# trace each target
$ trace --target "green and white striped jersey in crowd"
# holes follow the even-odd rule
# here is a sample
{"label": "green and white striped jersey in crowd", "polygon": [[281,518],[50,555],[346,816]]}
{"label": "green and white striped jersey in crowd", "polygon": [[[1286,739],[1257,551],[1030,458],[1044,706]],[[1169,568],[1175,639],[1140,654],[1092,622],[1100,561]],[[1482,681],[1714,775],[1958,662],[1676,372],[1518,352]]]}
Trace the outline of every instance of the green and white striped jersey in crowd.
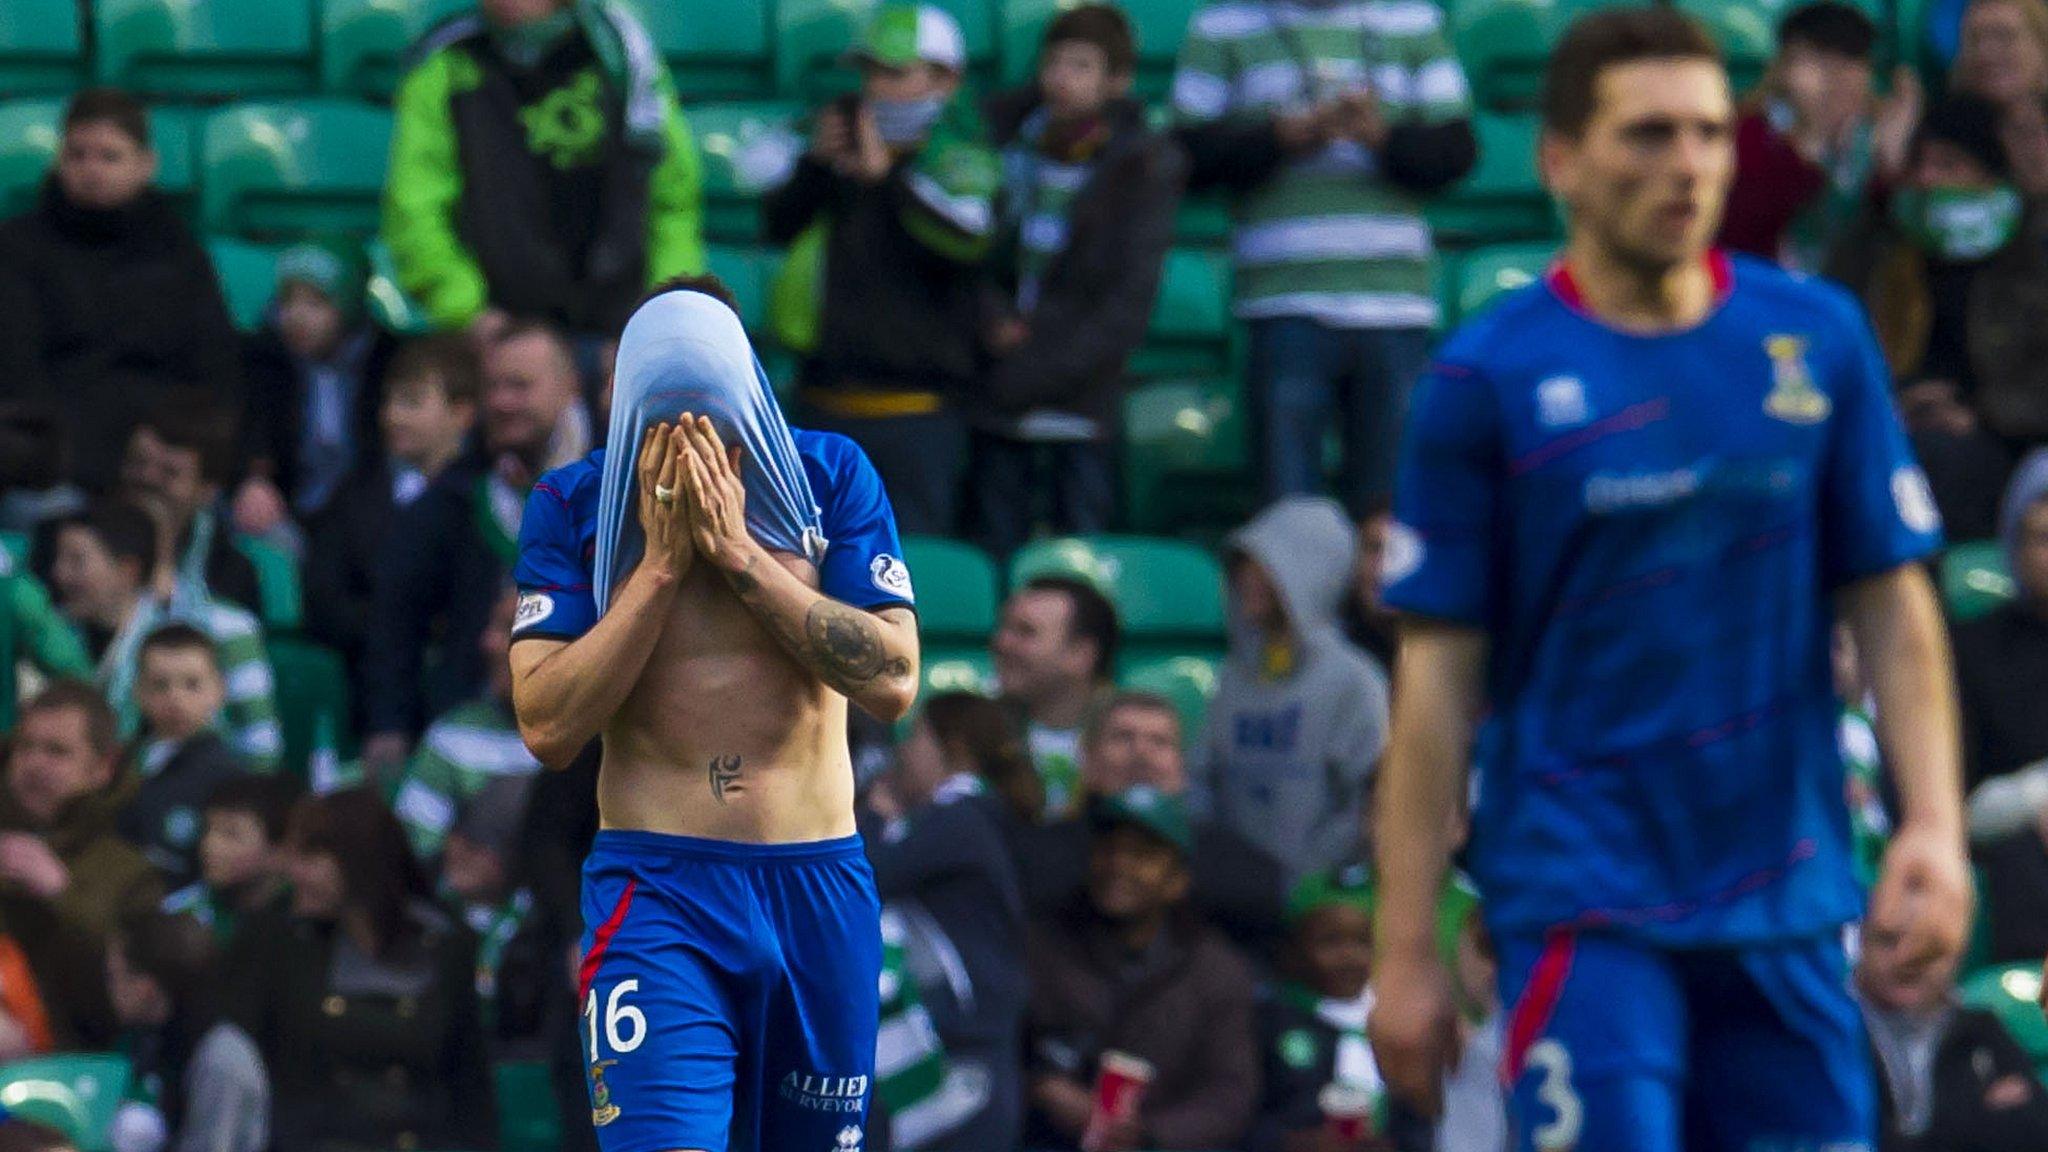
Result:
{"label": "green and white striped jersey in crowd", "polygon": [[252,613],[230,602],[187,595],[166,604],[152,598],[143,600],[125,628],[113,638],[101,660],[97,682],[115,708],[124,740],[140,732],[141,718],[133,693],[141,643],[156,627],[175,622],[190,624],[205,632],[213,641],[227,692],[218,725],[224,739],[252,771],[266,773],[276,770],[283,751],[283,738],[275,696],[275,683],[259,621]]}
{"label": "green and white striped jersey in crowd", "polygon": [[884,960],[880,975],[880,1024],[878,1034],[876,1098],[895,1116],[914,1111],[924,1102],[938,1095],[943,1084],[945,1072],[945,1050],[908,970],[904,947],[906,931],[899,913],[886,908],[880,918]]}
{"label": "green and white striped jersey in crowd", "polygon": [[[1221,0],[1195,13],[1184,42],[1172,92],[1177,122],[1190,126],[1241,118],[1265,119],[1362,89],[1372,92],[1388,124],[1449,122],[1470,115],[1470,89],[1446,36],[1442,12],[1429,0],[1339,0],[1314,4],[1283,0]],[[1378,157],[1359,143],[1339,140],[1316,152],[1288,160],[1272,178],[1239,199],[1233,245],[1236,268],[1236,314],[1241,318],[1306,317],[1344,328],[1415,328],[1432,326],[1439,318],[1432,283],[1433,241],[1416,196],[1378,178]]]}
{"label": "green and white striped jersey in crowd", "polygon": [[392,804],[416,851],[423,858],[437,855],[462,806],[498,776],[530,776],[542,767],[524,744],[509,706],[486,698],[455,707],[428,727],[399,784]]}

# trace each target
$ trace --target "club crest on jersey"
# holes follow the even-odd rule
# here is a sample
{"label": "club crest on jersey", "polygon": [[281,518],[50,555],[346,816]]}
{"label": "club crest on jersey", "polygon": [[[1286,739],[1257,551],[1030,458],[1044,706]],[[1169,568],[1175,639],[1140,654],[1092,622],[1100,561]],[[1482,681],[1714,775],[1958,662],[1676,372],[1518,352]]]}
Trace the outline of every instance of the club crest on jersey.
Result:
{"label": "club crest on jersey", "polygon": [[618,1062],[610,1059],[592,1062],[587,1066],[591,1085],[592,1121],[593,1127],[604,1127],[618,1119],[622,1110],[611,1102],[609,1090],[603,1078],[605,1069]]}
{"label": "club crest on jersey", "polygon": [[1764,401],[1765,411],[1775,418],[1794,424],[1807,425],[1817,423],[1827,418],[1831,411],[1831,401],[1814,386],[1805,355],[1808,343],[1807,338],[1791,335],[1773,335],[1765,338],[1764,349],[1772,364],[1773,388]]}
{"label": "club crest on jersey", "polygon": [[1590,416],[1583,384],[1579,378],[1571,376],[1553,376],[1540,382],[1536,389],[1537,420],[1545,429],[1558,429],[1574,427],[1585,424]]}
{"label": "club crest on jersey", "polygon": [[907,567],[899,558],[886,554],[877,554],[870,563],[871,581],[880,591],[909,600],[913,595],[911,580]]}

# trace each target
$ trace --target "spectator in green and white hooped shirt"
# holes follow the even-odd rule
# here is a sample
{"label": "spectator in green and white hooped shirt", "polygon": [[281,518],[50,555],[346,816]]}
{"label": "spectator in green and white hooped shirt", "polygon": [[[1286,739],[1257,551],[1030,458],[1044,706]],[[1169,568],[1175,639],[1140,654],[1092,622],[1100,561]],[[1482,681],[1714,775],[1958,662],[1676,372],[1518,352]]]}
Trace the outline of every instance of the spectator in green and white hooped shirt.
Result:
{"label": "spectator in green and white hooped shirt", "polygon": [[207,798],[202,815],[198,881],[166,896],[162,907],[165,912],[190,915],[209,927],[223,947],[231,944],[244,917],[280,908],[287,891],[284,844],[289,816],[298,792],[296,786],[283,777],[242,776],[221,782]]}
{"label": "spectator in green and white hooped shirt", "polygon": [[535,897],[522,881],[517,859],[518,836],[527,805],[532,777],[494,777],[465,801],[446,838],[440,868],[440,892],[461,914],[478,939],[475,978],[487,1036],[493,1040],[493,1058],[542,1058],[548,1054],[543,1035],[550,997],[556,990],[559,978],[549,965],[559,966],[561,956],[548,948],[532,918]]}
{"label": "spectator in green and white hooped shirt", "polygon": [[541,768],[520,736],[512,708],[509,646],[517,596],[508,589],[502,592],[477,642],[486,673],[486,690],[476,699],[451,710],[429,725],[397,786],[393,806],[418,856],[425,860],[440,853],[445,837],[464,804],[497,778],[527,778]]}
{"label": "spectator in green and white hooped shirt", "polygon": [[1345,448],[1341,494],[1355,518],[1391,490],[1396,445],[1409,391],[1425,364],[1430,329],[1440,320],[1432,286],[1433,244],[1420,199],[1464,176],[1476,161],[1468,84],[1446,37],[1442,13],[1431,0],[1216,0],[1192,17],[1172,91],[1176,118],[1192,163],[1190,187],[1226,189],[1235,201],[1236,316],[1249,324],[1248,400],[1264,499],[1322,490],[1322,450],[1327,432],[1336,427]]}
{"label": "spectator in green and white hooped shirt", "polygon": [[83,631],[97,666],[97,683],[118,715],[123,739],[135,735],[141,721],[135,698],[138,656],[143,639],[163,623],[190,623],[211,637],[227,690],[220,725],[230,748],[255,772],[274,771],[282,752],[282,736],[274,696],[274,681],[259,622],[247,610],[220,600],[191,594],[159,560],[157,522],[139,507],[121,501],[103,501],[58,523],[52,570],[53,585],[60,607]]}
{"label": "spectator in green and white hooped shirt", "polygon": [[53,606],[47,588],[34,576],[18,567],[10,551],[0,547],[0,731],[11,730],[20,692],[18,666],[24,664],[48,679],[90,679],[93,665],[78,630]]}
{"label": "spectator in green and white hooped shirt", "polygon": [[990,643],[999,697],[1022,714],[1028,748],[1043,785],[1047,821],[1073,814],[1081,800],[1079,762],[1083,730],[1092,711],[1113,686],[1120,629],[1116,609],[1103,593],[1081,578],[1057,575],[1036,577],[1026,582],[1003,606],[1000,625]]}

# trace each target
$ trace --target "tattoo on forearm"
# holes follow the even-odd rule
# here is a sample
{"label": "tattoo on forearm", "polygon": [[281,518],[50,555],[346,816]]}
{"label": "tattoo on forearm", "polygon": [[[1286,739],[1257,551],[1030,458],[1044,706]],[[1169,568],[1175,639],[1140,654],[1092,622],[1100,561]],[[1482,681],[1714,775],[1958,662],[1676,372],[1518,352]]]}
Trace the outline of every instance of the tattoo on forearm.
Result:
{"label": "tattoo on forearm", "polygon": [[711,758],[708,765],[708,775],[711,791],[719,804],[726,805],[730,796],[744,792],[744,786],[741,782],[743,759],[738,755],[728,755]]}
{"label": "tattoo on forearm", "polygon": [[828,600],[821,600],[810,609],[805,620],[805,651],[811,655],[811,664],[834,686],[843,688],[863,686],[879,678],[908,674],[908,662],[900,656],[893,656],[888,652],[880,624],[870,613]]}

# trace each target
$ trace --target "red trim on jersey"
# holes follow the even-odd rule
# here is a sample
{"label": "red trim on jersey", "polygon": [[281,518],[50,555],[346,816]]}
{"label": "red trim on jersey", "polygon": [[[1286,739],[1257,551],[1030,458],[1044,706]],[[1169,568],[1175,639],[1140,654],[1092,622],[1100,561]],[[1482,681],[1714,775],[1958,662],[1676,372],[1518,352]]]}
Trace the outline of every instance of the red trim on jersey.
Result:
{"label": "red trim on jersey", "polygon": [[629,878],[615,908],[605,922],[598,926],[593,936],[591,948],[582,961],[579,971],[578,1006],[587,998],[605,953],[622,925],[632,902],[637,884],[637,878]]}
{"label": "red trim on jersey", "polygon": [[1527,1052],[1547,1028],[1559,1002],[1574,958],[1576,935],[1569,930],[1554,930],[1548,936],[1543,950],[1535,962],[1529,981],[1515,1005],[1509,1019],[1501,1072],[1502,1083],[1509,1088],[1521,1077]]}
{"label": "red trim on jersey", "polygon": [[[1559,256],[1546,271],[1544,278],[1548,287],[1567,307],[1597,322],[1603,322],[1587,305],[1582,289],[1564,256]],[[1717,248],[1708,250],[1703,259],[1711,280],[1713,291],[1713,307],[1717,309],[1732,295],[1734,278],[1731,259],[1725,251]]]}

